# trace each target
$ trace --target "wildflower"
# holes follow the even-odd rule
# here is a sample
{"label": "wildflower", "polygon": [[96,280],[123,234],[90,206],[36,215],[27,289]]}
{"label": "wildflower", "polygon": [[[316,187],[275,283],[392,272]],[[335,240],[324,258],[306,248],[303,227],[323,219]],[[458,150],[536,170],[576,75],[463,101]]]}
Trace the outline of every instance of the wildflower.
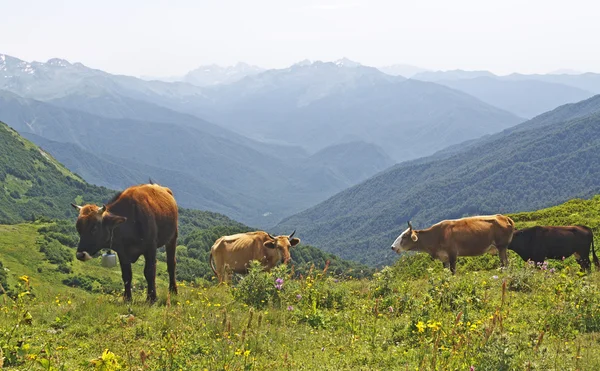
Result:
{"label": "wildflower", "polygon": [[289,311],[293,311],[294,310],[293,305],[292,307],[291,305],[287,307],[288,312]]}
{"label": "wildflower", "polygon": [[418,332],[421,333],[425,331],[426,325],[421,321],[419,321],[416,325]]}
{"label": "wildflower", "polygon": [[391,305],[388,309],[389,312],[392,313],[394,312],[394,309]]}
{"label": "wildflower", "polygon": [[441,327],[441,322],[429,321],[428,320],[427,327],[432,329],[434,331],[438,331]]}
{"label": "wildflower", "polygon": [[244,353],[244,357],[248,357],[250,354],[250,350],[246,350]]}
{"label": "wildflower", "polygon": [[275,281],[276,285],[275,283],[275,288],[278,288],[276,289],[281,290],[283,285],[284,280],[281,278],[277,278]]}
{"label": "wildflower", "polygon": [[296,297],[299,301],[302,297],[302,295],[301,294],[297,294]]}
{"label": "wildflower", "polygon": [[29,277],[26,275],[22,275],[22,276],[18,278],[26,283],[29,283]]}
{"label": "wildflower", "polygon": [[500,278],[496,275],[492,276],[493,279],[497,279]]}
{"label": "wildflower", "polygon": [[474,366],[470,366],[470,371],[475,371],[475,370]]}
{"label": "wildflower", "polygon": [[242,351],[239,349],[238,349],[233,353],[237,356],[238,356],[242,355]]}
{"label": "wildflower", "polygon": [[550,273],[554,273],[555,272],[555,268],[551,268],[549,271]]}

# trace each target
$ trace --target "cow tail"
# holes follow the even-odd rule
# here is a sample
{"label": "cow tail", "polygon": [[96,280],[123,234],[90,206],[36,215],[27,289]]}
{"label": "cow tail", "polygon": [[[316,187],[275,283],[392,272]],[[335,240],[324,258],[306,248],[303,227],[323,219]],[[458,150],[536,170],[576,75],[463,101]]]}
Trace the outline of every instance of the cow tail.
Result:
{"label": "cow tail", "polygon": [[591,244],[592,248],[592,254],[594,263],[599,271],[600,269],[600,262],[596,254],[595,250],[593,233],[592,231],[592,240]]}
{"label": "cow tail", "polygon": [[213,258],[212,248],[210,254],[209,259],[209,263],[216,277],[217,276],[218,278],[217,272],[215,267],[214,256]]}

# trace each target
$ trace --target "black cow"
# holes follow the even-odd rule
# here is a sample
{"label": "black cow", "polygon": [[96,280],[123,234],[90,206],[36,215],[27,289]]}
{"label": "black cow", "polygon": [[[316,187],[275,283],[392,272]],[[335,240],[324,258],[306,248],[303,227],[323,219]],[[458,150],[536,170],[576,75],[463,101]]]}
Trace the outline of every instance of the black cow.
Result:
{"label": "black cow", "polygon": [[590,270],[591,266],[589,255],[591,249],[593,256],[593,262],[600,271],[600,263],[596,255],[594,246],[592,230],[586,226],[577,225],[575,226],[537,226],[515,231],[511,242],[507,248],[514,251],[525,261],[531,260],[537,263],[542,262],[546,259],[562,259],[574,255],[582,270]]}

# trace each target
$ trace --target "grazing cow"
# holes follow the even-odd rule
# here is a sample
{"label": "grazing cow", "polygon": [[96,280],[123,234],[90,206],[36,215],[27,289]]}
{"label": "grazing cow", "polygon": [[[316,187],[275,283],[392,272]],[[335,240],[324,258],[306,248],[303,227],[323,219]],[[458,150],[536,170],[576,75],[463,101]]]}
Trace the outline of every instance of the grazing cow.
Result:
{"label": "grazing cow", "polygon": [[263,231],[258,231],[220,237],[214,244],[211,249],[210,258],[210,265],[220,282],[227,281],[227,269],[235,273],[247,273],[249,262],[253,260],[258,260],[264,266],[267,271],[276,266],[280,261],[287,264],[291,259],[290,253],[289,249],[301,242],[299,238],[293,238],[295,231],[290,236],[280,236],[274,237]]}
{"label": "grazing cow", "polygon": [[143,254],[145,259],[144,274],[148,284],[147,295],[147,300],[153,303],[156,299],[156,287],[155,283],[157,247],[166,246],[168,272],[170,281],[168,290],[177,294],[175,275],[176,262],[175,257],[176,243],[178,235],[178,210],[176,202],[170,189],[156,184],[144,184],[130,187],[114,197],[108,204],[101,207],[89,204],[84,206],[70,205],[79,210],[79,214],[76,225],[80,238],[76,254],[78,260],[85,261],[90,259],[102,249],[110,249],[115,251],[118,256],[125,288],[124,295],[125,300],[131,300],[132,265]]}
{"label": "grazing cow", "polygon": [[591,270],[591,263],[589,258],[590,250],[592,251],[593,259],[595,265],[600,271],[600,263],[596,255],[594,246],[592,230],[586,226],[576,225],[578,226],[536,226],[515,231],[513,239],[508,248],[516,253],[525,261],[531,260],[537,263],[542,262],[546,259],[560,259],[574,255],[582,270]]}
{"label": "grazing cow", "polygon": [[409,251],[417,251],[429,253],[432,258],[441,260],[446,268],[450,268],[451,272],[455,274],[457,256],[475,256],[485,254],[492,246],[498,250],[502,266],[508,266],[507,247],[511,241],[514,229],[514,222],[508,217],[501,215],[492,215],[490,216],[476,216],[453,220],[444,220],[427,229],[414,230],[409,220],[407,229],[392,243],[392,249],[398,253]]}

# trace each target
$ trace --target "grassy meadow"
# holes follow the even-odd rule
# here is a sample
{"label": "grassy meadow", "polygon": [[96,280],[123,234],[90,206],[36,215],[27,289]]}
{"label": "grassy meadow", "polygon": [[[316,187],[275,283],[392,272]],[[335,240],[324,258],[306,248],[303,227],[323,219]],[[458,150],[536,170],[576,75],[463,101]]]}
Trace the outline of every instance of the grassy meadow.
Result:
{"label": "grassy meadow", "polygon": [[[158,268],[159,301],[151,307],[144,302],[143,258],[134,265],[135,298],[132,303],[122,303],[119,268],[102,268],[98,259],[85,263],[74,261],[59,269],[59,264],[49,263],[50,255],[40,251],[49,223],[0,226],[0,259],[4,267],[3,285],[10,294],[0,296],[0,345],[3,368],[18,370],[398,370],[600,370],[600,272],[581,273],[573,257],[536,266],[521,261],[516,254],[510,253],[510,268],[500,271],[498,257],[490,254],[475,258],[460,258],[455,277],[426,255],[401,256],[393,266],[382,269],[369,278],[339,278],[324,270],[312,270],[298,278],[290,268],[281,266],[268,274],[256,268],[243,279],[238,279],[230,285],[215,285],[213,281],[180,282],[178,296],[167,296],[166,266],[160,262]],[[575,200],[555,208],[513,215],[518,227],[540,224],[588,223],[596,232],[600,223],[600,196],[590,200]],[[70,277],[97,277],[87,289],[68,286]]]}

